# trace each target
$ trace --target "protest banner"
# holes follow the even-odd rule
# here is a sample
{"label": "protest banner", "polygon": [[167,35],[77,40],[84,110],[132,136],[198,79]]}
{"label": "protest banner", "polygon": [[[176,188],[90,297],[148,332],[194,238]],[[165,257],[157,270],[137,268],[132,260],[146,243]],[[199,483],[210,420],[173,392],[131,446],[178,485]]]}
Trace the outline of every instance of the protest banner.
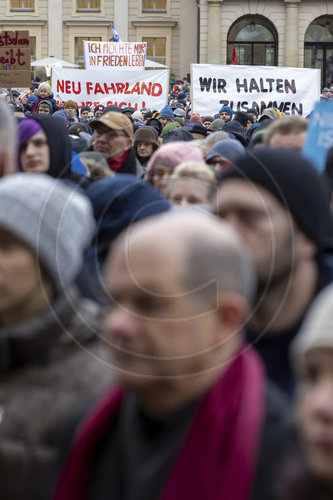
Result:
{"label": "protest banner", "polygon": [[257,66],[194,64],[192,67],[191,92],[193,112],[203,115],[207,114],[214,115],[225,105],[230,106],[234,112],[241,111],[247,112],[249,108],[255,108],[260,116],[266,107],[275,107],[284,114],[289,115],[307,116],[312,110],[315,103],[320,97],[320,70],[316,69]]}
{"label": "protest banner", "polygon": [[311,116],[308,128],[306,140],[303,149],[303,153],[315,166],[319,172],[324,172],[328,149],[333,146],[333,102],[328,101],[326,102],[317,102]]}
{"label": "protest banner", "polygon": [[84,46],[85,68],[87,70],[102,70],[108,68],[110,68],[133,71],[139,71],[145,68],[147,42],[114,42],[92,41],[83,41]]}
{"label": "protest banner", "polygon": [[5,31],[0,33],[0,87],[29,87],[31,80],[30,57],[30,46],[29,31]]}
{"label": "protest banner", "polygon": [[64,102],[70,99],[75,101],[79,107],[85,105],[94,106],[101,104],[105,106],[113,104],[119,106],[120,108],[130,106],[137,110],[146,107],[159,110],[167,103],[168,94],[169,74],[169,70],[136,71],[132,72],[119,70],[113,71],[107,70],[95,72],[96,71],[58,68],[53,68],[52,75],[52,89],[55,98],[60,103]]}

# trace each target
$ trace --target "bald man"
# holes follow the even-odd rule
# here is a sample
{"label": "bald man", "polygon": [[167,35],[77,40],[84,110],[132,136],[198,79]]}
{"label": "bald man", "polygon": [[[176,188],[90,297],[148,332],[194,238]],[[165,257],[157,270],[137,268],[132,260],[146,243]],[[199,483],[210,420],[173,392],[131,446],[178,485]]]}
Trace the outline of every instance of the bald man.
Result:
{"label": "bald man", "polygon": [[286,408],[279,395],[266,385],[264,371],[257,355],[243,343],[242,329],[248,315],[255,284],[253,269],[240,241],[230,226],[213,217],[186,212],[153,217],[147,222],[138,223],[115,242],[106,267],[106,279],[110,304],[105,318],[104,335],[111,348],[113,365],[117,373],[120,389],[107,395],[85,419],[81,425],[56,491],[55,500],[111,499],[142,500],[153,499],[193,499],[208,500],[223,498],[236,500],[274,498],[272,490],[281,460],[285,458],[290,439],[285,427]]}

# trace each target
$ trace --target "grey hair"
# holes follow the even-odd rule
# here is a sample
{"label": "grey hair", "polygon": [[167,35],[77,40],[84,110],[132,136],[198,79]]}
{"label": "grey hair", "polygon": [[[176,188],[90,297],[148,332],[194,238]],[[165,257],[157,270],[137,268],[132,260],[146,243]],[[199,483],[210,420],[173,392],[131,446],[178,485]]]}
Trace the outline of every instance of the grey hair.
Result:
{"label": "grey hair", "polygon": [[221,131],[217,131],[210,135],[205,138],[202,144],[202,147],[212,147],[218,142],[222,140],[230,140],[230,137],[227,132]]}
{"label": "grey hair", "polygon": [[246,252],[240,245],[233,244],[229,242],[222,242],[192,239],[189,244],[187,253],[185,257],[185,268],[183,271],[182,281],[188,291],[196,292],[200,298],[209,301],[213,300],[223,292],[232,292],[237,293],[244,297],[249,304],[253,303],[256,291],[256,276],[253,264]]}

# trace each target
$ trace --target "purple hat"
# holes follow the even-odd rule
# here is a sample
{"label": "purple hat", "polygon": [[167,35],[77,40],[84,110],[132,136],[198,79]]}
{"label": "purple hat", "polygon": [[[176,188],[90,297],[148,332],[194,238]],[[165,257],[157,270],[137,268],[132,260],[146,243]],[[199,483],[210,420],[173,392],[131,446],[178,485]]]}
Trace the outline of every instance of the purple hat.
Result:
{"label": "purple hat", "polygon": [[[35,120],[27,118],[21,121],[18,126],[18,154],[20,155],[21,150],[24,144],[34,135],[38,132],[43,130],[40,124]],[[22,171],[22,168],[18,157],[19,170]]]}
{"label": "purple hat", "polygon": [[94,112],[94,116],[96,112],[97,111],[101,111],[103,112],[105,108],[106,107],[100,104],[96,106],[95,105]]}

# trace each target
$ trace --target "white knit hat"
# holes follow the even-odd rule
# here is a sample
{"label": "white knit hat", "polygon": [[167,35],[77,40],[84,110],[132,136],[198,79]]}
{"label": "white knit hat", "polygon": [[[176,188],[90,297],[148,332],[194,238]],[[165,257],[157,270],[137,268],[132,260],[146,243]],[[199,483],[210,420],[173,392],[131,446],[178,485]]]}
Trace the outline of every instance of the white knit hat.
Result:
{"label": "white knit hat", "polygon": [[333,283],[324,289],[313,302],[299,332],[293,343],[292,342],[291,351],[292,361],[297,368],[307,352],[316,348],[322,348],[333,349]]}
{"label": "white knit hat", "polygon": [[64,288],[71,284],[80,270],[82,263],[84,249],[90,242],[95,226],[91,204],[87,198],[77,192],[77,186],[70,187],[61,181],[44,174],[26,173],[19,173],[0,179],[0,226],[12,233],[27,244],[40,259],[52,277],[56,286]]}

